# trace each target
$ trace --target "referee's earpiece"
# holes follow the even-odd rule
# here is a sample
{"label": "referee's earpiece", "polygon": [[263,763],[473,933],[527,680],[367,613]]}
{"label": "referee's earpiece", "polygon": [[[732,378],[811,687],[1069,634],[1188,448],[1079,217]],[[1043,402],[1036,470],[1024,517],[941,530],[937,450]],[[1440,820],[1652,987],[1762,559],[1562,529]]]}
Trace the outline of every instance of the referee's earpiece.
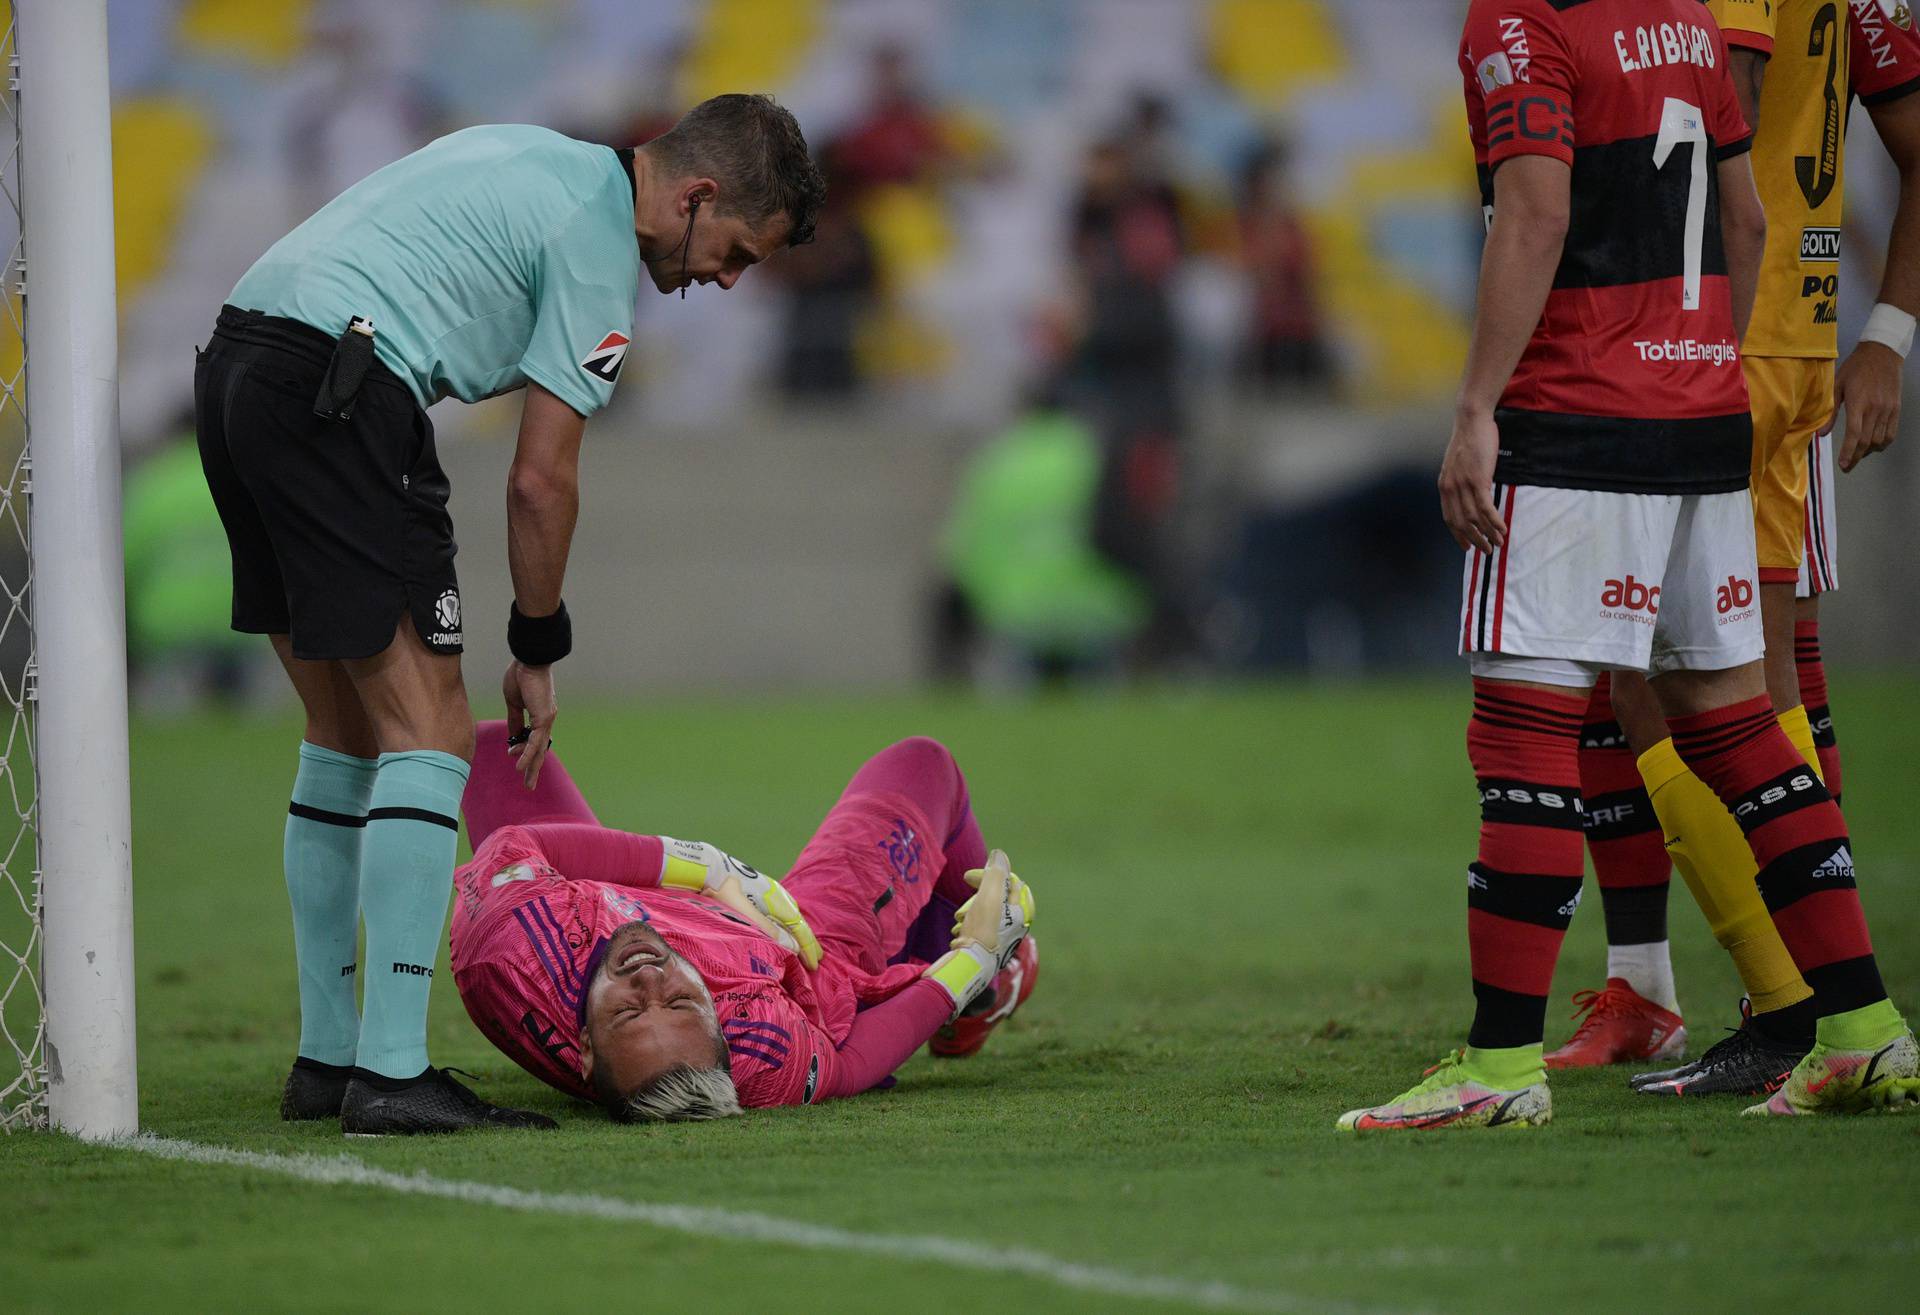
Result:
{"label": "referee's earpiece", "polygon": [[704,198],[696,194],[689,198],[688,224],[682,239],[681,246],[682,262],[680,296],[683,301],[686,296],[686,277],[690,251],[691,236],[699,208]]}

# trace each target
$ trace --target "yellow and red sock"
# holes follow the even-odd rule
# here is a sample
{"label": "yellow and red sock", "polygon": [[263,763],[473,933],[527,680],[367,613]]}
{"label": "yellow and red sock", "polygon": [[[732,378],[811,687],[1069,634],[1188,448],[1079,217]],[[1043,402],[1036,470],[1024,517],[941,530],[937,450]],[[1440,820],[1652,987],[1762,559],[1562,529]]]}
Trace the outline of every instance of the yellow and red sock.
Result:
{"label": "yellow and red sock", "polygon": [[1477,861],[1469,868],[1468,925],[1476,1013],[1468,1044],[1484,1049],[1534,1045],[1542,1040],[1547,999],[1559,950],[1579,900],[1584,871],[1584,845],[1580,807],[1579,738],[1586,702],[1584,696],[1554,694],[1476,679],[1473,715],[1468,728],[1468,747],[1480,792],[1482,821]]}
{"label": "yellow and red sock", "polygon": [[1817,619],[1806,619],[1795,622],[1795,654],[1801,696],[1812,730],[1821,772],[1828,790],[1836,804],[1840,803],[1842,790],[1840,753],[1831,712]]}
{"label": "yellow and red sock", "polygon": [[1667,910],[1672,868],[1665,846],[1664,834],[1632,752],[1611,708],[1610,677],[1602,674],[1586,710],[1578,757],[1585,818],[1585,837],[1600,888],[1609,946],[1655,944],[1668,940]]}
{"label": "yellow and red sock", "polygon": [[1777,931],[1815,995],[1821,1015],[1863,1007],[1885,997],[1857,890],[1849,841],[1841,811],[1781,727],[1768,698],[1763,695],[1712,712],[1669,720],[1675,747],[1690,769],[1717,794],[1741,827],[1758,866],[1758,887]]}

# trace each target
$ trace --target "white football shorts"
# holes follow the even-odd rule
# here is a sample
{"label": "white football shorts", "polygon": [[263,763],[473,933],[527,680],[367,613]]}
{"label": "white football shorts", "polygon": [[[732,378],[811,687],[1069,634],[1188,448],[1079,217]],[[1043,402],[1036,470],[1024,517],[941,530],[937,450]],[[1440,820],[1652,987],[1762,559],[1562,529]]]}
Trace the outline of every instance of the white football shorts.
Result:
{"label": "white football shorts", "polygon": [[1838,538],[1833,431],[1830,423],[1814,435],[1810,449],[1805,521],[1805,543],[1796,590],[1796,598],[1814,597],[1839,588],[1838,563]]}
{"label": "white football shorts", "polygon": [[1493,493],[1508,528],[1507,543],[1490,555],[1473,549],[1466,554],[1460,648],[1476,674],[1583,687],[1601,670],[1723,670],[1758,660],[1764,651],[1752,506],[1747,491],[1699,495],[1649,495],[1497,484]]}

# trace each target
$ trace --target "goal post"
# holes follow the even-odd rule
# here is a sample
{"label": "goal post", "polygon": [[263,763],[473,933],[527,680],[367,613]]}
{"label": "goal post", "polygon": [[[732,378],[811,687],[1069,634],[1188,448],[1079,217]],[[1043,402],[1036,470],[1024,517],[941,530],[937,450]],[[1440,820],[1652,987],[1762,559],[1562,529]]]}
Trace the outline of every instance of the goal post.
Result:
{"label": "goal post", "polygon": [[44,1091],[52,1127],[91,1139],[137,1132],[127,697],[117,380],[117,338],[106,0],[14,0],[16,98],[25,322],[27,445],[25,451],[32,653],[26,671],[37,801]]}

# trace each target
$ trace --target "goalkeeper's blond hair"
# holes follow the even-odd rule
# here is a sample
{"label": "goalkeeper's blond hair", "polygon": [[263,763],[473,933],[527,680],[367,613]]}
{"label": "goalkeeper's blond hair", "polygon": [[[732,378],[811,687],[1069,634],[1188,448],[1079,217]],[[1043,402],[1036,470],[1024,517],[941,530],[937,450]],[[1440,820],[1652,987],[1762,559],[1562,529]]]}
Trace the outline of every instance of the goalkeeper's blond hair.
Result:
{"label": "goalkeeper's blond hair", "polygon": [[742,1111],[730,1073],[726,1067],[698,1068],[682,1064],[673,1066],[609,1106],[609,1112],[618,1122],[695,1121],[718,1119],[739,1115]]}

